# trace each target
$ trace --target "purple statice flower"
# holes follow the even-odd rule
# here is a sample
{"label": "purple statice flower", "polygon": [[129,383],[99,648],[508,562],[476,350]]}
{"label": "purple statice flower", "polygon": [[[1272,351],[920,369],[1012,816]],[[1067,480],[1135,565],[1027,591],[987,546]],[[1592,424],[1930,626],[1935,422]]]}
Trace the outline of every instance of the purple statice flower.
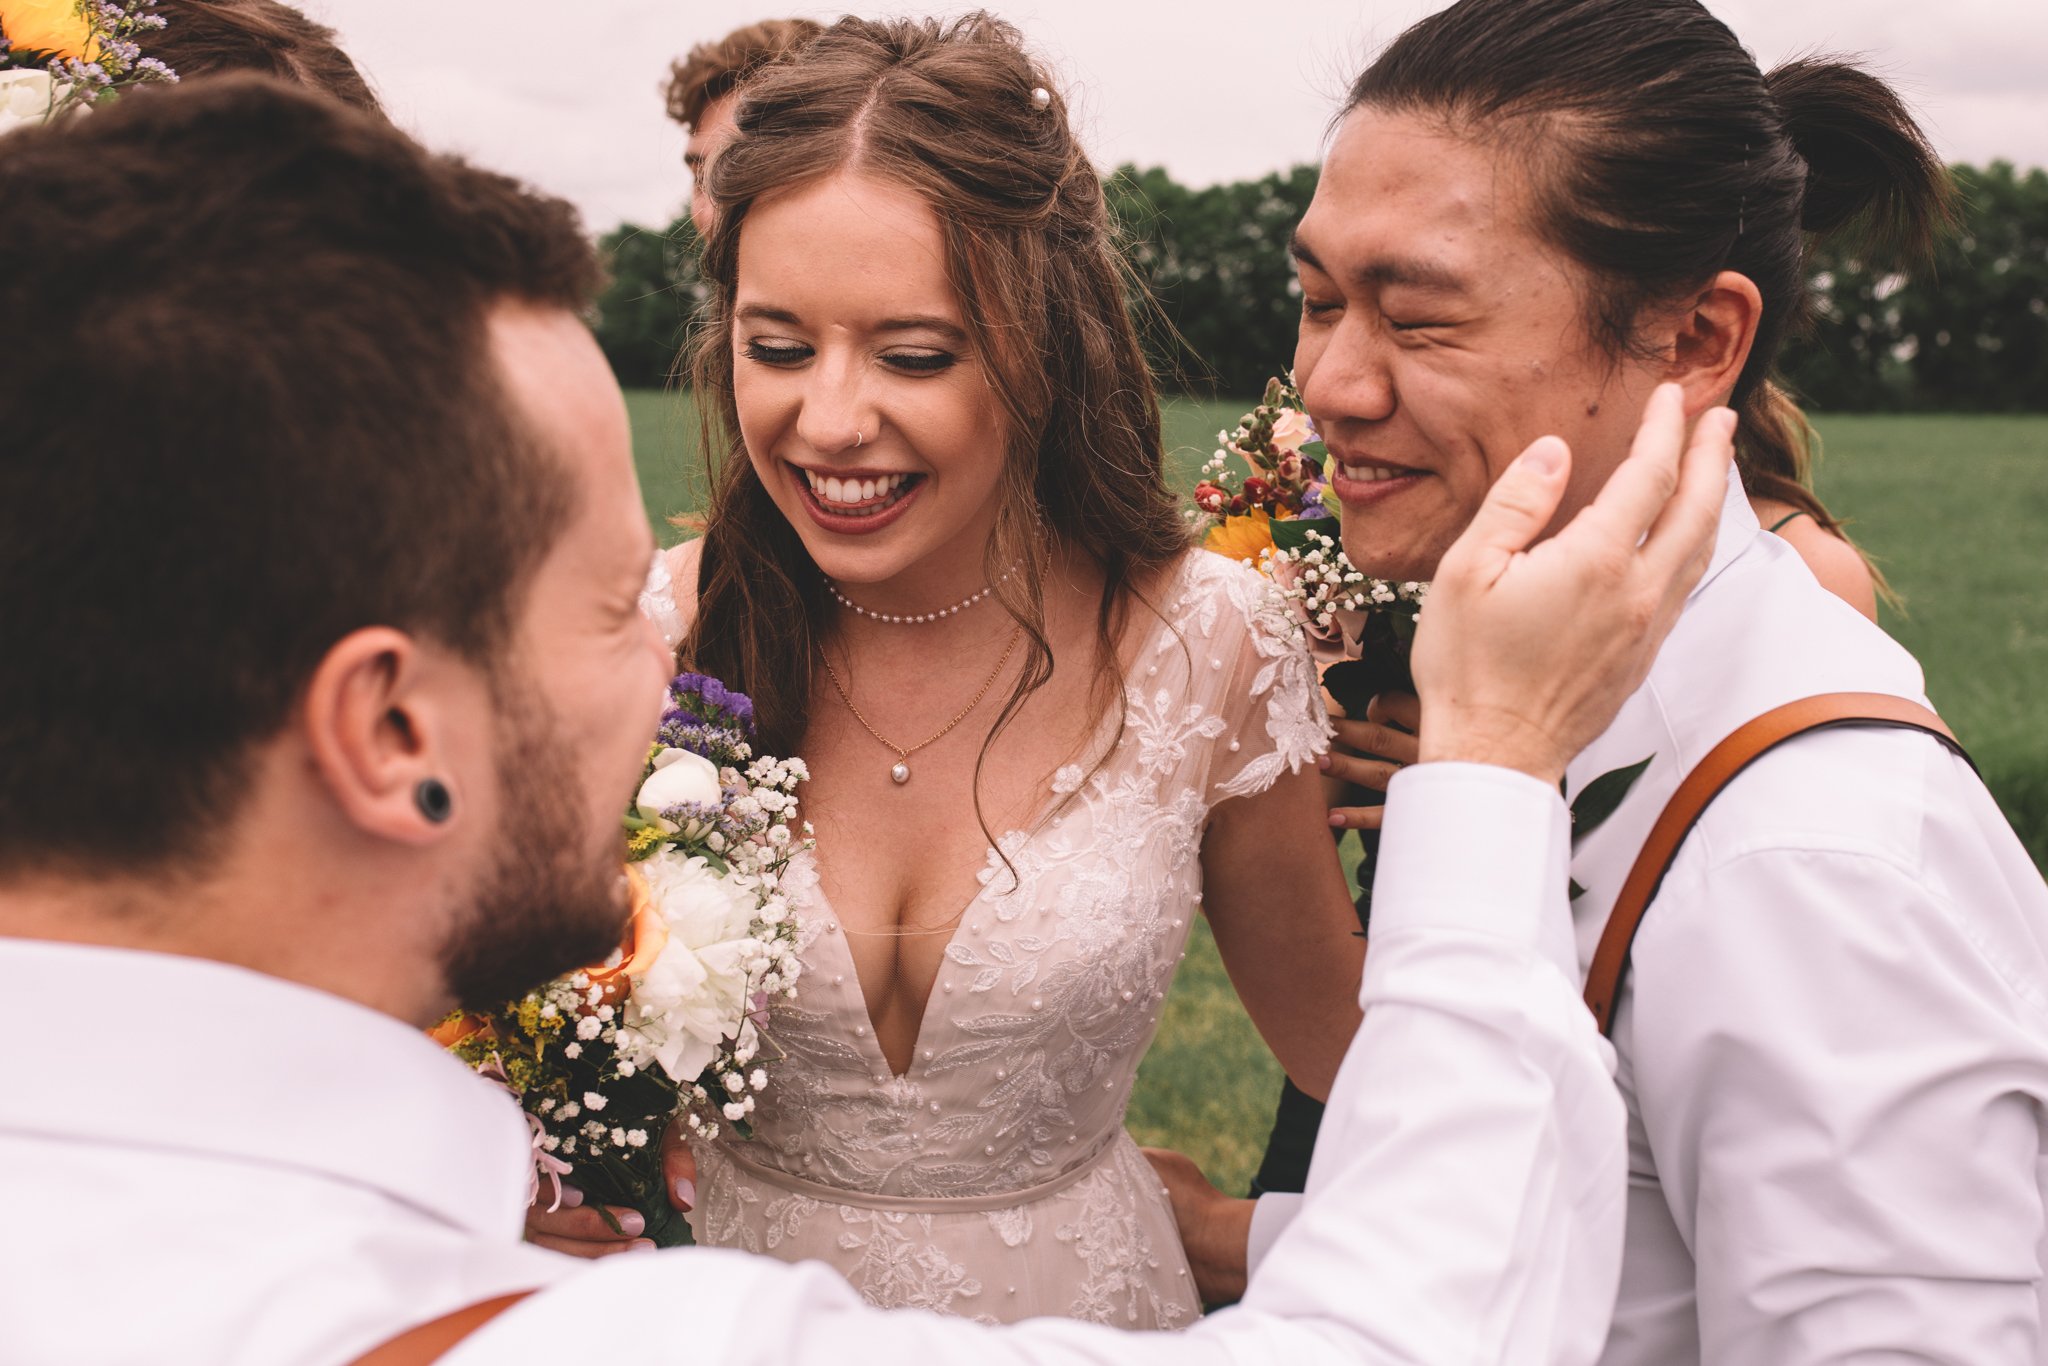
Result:
{"label": "purple statice flower", "polygon": [[744,733],[728,725],[709,724],[680,709],[673,708],[664,714],[656,739],[662,745],[691,752],[722,766],[733,765],[738,759],[737,749],[747,741]]}
{"label": "purple statice flower", "polygon": [[722,805],[701,803],[678,803],[661,809],[659,814],[662,819],[686,830],[696,823],[711,827],[721,825],[724,813]]}
{"label": "purple statice flower", "polygon": [[729,689],[718,679],[702,674],[686,672],[677,676],[670,685],[670,695],[673,706],[706,723],[738,730],[751,737],[754,726],[754,709],[750,697]]}

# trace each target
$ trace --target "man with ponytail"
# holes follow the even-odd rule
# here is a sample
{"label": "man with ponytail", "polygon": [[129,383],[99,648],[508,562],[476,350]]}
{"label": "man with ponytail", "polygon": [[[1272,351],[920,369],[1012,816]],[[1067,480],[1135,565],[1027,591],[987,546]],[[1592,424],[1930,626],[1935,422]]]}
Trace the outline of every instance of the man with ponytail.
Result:
{"label": "man with ponytail", "polygon": [[[1851,1361],[2040,1362],[2048,1115],[2048,890],[1966,759],[1947,746],[1915,660],[1816,581],[1782,540],[1763,534],[1738,479],[1730,478],[1715,558],[1644,686],[1567,772],[1567,799],[1627,793],[1597,827],[1585,799],[1572,855],[1573,911],[1588,1002],[1614,1042],[1629,1121],[1628,1227],[1618,1306],[1602,1360],[1613,1366],[1806,1366]],[[1695,0],[1464,0],[1408,29],[1355,83],[1295,245],[1304,299],[1296,378],[1330,451],[1350,557],[1376,577],[1424,580],[1530,434],[1556,431],[1572,445],[1573,481],[1553,526],[1564,527],[1627,452],[1636,412],[1657,385],[1677,385],[1688,415],[1734,406],[1737,450],[1762,470],[1790,449],[1772,358],[1805,317],[1808,249],[1826,239],[1905,264],[1923,259],[1951,212],[1947,174],[1892,89],[1848,62],[1808,58],[1764,75],[1729,30]],[[1286,1219],[1288,1196],[1232,1202],[1164,1163],[1193,1264],[1211,1298],[1223,1297]],[[1332,772],[1359,781],[1386,767],[1338,755]]]}

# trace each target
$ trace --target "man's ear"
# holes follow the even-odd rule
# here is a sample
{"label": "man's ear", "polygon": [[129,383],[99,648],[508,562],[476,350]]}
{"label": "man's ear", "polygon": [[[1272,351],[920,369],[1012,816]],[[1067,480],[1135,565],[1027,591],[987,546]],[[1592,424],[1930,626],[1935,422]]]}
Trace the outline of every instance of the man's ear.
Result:
{"label": "man's ear", "polygon": [[[332,647],[315,670],[300,706],[300,726],[315,766],[337,807],[365,834],[403,844],[424,845],[440,840],[457,824],[465,806],[451,751],[457,699],[428,684],[429,675],[446,674],[412,636],[387,627],[370,627],[349,634]],[[422,799],[423,784],[438,783],[449,798],[438,820],[430,815],[437,803]]]}
{"label": "man's ear", "polygon": [[1671,366],[1664,378],[1682,385],[1688,420],[1727,401],[1750,355],[1763,309],[1760,291],[1751,279],[1735,271],[1722,271],[1671,321],[1674,330]]}

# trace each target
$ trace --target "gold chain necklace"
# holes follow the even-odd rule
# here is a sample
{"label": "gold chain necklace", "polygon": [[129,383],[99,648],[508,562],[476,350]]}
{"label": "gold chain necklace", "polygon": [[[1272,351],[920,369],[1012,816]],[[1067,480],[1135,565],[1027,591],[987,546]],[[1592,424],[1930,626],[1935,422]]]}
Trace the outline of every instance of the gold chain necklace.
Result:
{"label": "gold chain necklace", "polygon": [[907,758],[947,735],[979,705],[999,677],[1022,637],[1023,631],[1021,626],[1015,630],[994,669],[967,705],[932,736],[915,745],[905,748],[886,738],[868,721],[851,699],[849,692],[825,652],[820,649],[820,658],[837,693],[850,712],[874,739],[898,756],[898,761],[890,770],[890,777],[898,786],[907,783],[912,775]]}

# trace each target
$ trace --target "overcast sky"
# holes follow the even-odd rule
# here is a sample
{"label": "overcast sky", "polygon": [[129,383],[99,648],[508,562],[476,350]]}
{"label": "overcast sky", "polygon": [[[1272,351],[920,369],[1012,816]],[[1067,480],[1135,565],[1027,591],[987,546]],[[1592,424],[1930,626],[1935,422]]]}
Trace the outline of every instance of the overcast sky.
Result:
{"label": "overcast sky", "polygon": [[[439,149],[455,150],[577,202],[595,232],[625,221],[663,225],[685,205],[688,181],[680,162],[684,134],[663,116],[660,92],[669,61],[694,44],[760,18],[794,13],[829,19],[846,11],[766,0],[297,0],[336,28],[399,122]],[[1348,80],[1378,46],[1447,0],[995,0],[987,6],[1018,24],[1059,75],[1098,165],[1161,165],[1192,186],[1249,177],[1317,157],[1324,126]],[[2048,165],[2048,0],[1707,0],[1766,66],[1812,49],[1862,54],[1899,83],[1948,159]],[[884,1],[867,13],[954,14],[972,6]]]}

